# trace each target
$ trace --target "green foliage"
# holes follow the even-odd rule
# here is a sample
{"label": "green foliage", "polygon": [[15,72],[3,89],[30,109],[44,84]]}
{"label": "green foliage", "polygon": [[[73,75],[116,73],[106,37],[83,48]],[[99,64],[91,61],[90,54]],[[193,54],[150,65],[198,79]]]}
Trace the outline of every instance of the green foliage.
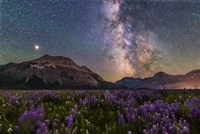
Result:
{"label": "green foliage", "polygon": [[[126,125],[118,125],[118,113],[124,113],[124,108],[123,106],[108,102],[103,94],[105,92],[90,92],[85,95],[81,94],[75,94],[71,92],[59,92],[60,97],[56,99],[46,96],[40,96],[40,100],[34,101],[35,108],[43,106],[45,110],[45,117],[43,121],[48,120],[51,122],[47,126],[52,134],[58,131],[62,134],[68,133],[83,134],[127,134],[128,131],[132,131],[133,134],[141,133],[143,129],[151,127],[152,123],[146,121],[139,117],[137,122],[135,123],[128,122],[125,117]],[[15,126],[20,126],[19,121],[18,121],[23,112],[30,109],[30,101],[27,96],[30,94],[34,93],[34,91],[30,92],[21,92],[23,91],[12,92],[12,96],[16,96],[18,99],[11,104],[8,103],[9,99],[7,96],[7,91],[0,91],[0,134],[9,133],[16,133]],[[200,93],[186,92],[174,92],[172,93],[163,93],[159,95],[149,96],[145,96],[141,98],[136,97],[136,102],[130,107],[136,108],[136,109],[147,101],[153,101],[157,99],[166,101],[170,103],[178,102],[180,106],[180,111],[177,116],[184,117],[190,124],[191,129],[191,133],[198,133],[198,123],[193,119],[188,117],[189,110],[184,104],[185,100],[194,96],[199,97]],[[72,128],[68,128],[65,119],[66,116],[70,115],[72,110],[76,104],[77,106],[78,112],[74,118],[74,123]],[[81,104],[80,99],[83,99],[87,96],[95,96],[98,98],[98,102],[86,104]],[[22,125],[20,133],[30,133],[31,122]],[[39,93],[40,94],[44,93],[41,90]],[[58,122],[54,125],[55,120]]]}

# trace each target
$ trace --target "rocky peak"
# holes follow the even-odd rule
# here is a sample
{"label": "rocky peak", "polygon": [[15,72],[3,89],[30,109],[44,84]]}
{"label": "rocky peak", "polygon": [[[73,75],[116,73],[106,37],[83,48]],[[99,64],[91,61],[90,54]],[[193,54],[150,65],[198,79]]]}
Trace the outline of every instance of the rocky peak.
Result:
{"label": "rocky peak", "polygon": [[103,78],[94,72],[91,71],[88,67],[84,66],[80,66],[78,65],[68,57],[44,55],[44,56],[34,60],[24,62],[17,64],[11,64],[9,68],[8,65],[7,65],[1,66],[0,67],[0,71],[1,73],[5,73],[5,75],[9,73],[18,76],[23,79],[20,81],[20,85],[31,86],[36,87],[34,86],[43,87],[50,87],[48,88],[55,87],[80,87],[84,86],[88,87],[97,87],[101,85],[107,84],[103,79]]}
{"label": "rocky peak", "polygon": [[60,56],[55,56],[45,55],[35,60],[33,60],[33,62],[40,63],[51,63],[55,65],[66,65],[77,66],[71,59],[66,57]]}
{"label": "rocky peak", "polygon": [[153,77],[158,78],[166,77],[170,76],[170,75],[164,72],[160,72],[156,73]]}

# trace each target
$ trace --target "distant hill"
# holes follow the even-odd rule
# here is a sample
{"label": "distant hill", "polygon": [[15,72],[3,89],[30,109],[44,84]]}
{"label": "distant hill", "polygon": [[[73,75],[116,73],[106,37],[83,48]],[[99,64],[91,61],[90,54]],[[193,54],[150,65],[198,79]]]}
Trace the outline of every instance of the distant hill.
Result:
{"label": "distant hill", "polygon": [[124,86],[128,88],[142,88],[159,89],[178,89],[191,88],[193,89],[197,87],[200,87],[200,70],[194,70],[184,75],[170,75],[163,72],[159,72],[157,73],[152,77],[141,79],[140,78],[126,77],[120,80],[115,83],[117,85]]}
{"label": "distant hill", "polygon": [[80,66],[75,63],[74,61],[69,58],[60,56],[55,56],[45,55],[37,59],[17,64],[15,63],[10,63],[5,65],[1,65],[0,68],[0,87],[3,88],[80,88],[78,89],[85,88],[110,88],[114,87],[114,84],[107,82],[99,75],[91,71],[88,67],[84,66]]}

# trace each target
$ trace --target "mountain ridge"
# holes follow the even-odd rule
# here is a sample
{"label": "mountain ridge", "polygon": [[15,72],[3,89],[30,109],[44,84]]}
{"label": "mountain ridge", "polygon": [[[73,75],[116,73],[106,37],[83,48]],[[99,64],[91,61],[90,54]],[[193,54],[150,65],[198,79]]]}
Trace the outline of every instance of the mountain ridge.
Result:
{"label": "mountain ridge", "polygon": [[[124,86],[128,88],[143,88],[160,89],[178,89],[191,88],[189,89],[200,87],[200,69],[195,69],[197,70],[193,70],[185,74],[181,75],[171,75],[164,72],[159,72],[154,75],[154,76],[146,78],[141,79],[139,78],[127,77],[123,78],[122,79],[115,82],[115,84],[120,86]],[[139,82],[138,80],[139,79]]]}
{"label": "mountain ridge", "polygon": [[0,65],[0,88],[25,88],[69,88],[107,88],[105,89],[114,88],[133,88],[138,89],[136,88],[157,89],[172,89],[189,88],[200,87],[200,69],[193,70],[185,74],[181,75],[174,75],[168,74],[164,72],[159,72],[151,77],[145,78],[141,78],[125,77],[120,80],[115,82],[114,84],[110,82],[105,81],[101,76],[91,70],[86,66],[81,66],[77,64],[70,58],[61,56],[56,56],[44,55],[36,59],[19,63],[9,63],[4,65]]}
{"label": "mountain ridge", "polygon": [[[0,87],[4,87],[8,85],[10,81],[11,85],[17,81],[17,85],[13,85],[13,87],[17,86],[22,87],[27,87],[40,88],[39,84],[40,85],[42,85],[41,88],[56,88],[54,87],[62,88],[66,87],[75,88],[82,88],[86,87],[90,88],[109,87],[114,85],[106,81],[99,75],[94,72],[87,67],[85,66],[81,66],[77,65],[74,61],[67,57],[59,56],[55,56],[45,55],[43,56],[29,61],[18,63],[10,63],[5,65],[1,65],[0,68],[0,77],[2,76],[0,84]],[[5,75],[9,79],[5,80],[4,80]],[[20,80],[16,78],[18,78],[19,76]],[[8,80],[11,79],[11,81]]]}

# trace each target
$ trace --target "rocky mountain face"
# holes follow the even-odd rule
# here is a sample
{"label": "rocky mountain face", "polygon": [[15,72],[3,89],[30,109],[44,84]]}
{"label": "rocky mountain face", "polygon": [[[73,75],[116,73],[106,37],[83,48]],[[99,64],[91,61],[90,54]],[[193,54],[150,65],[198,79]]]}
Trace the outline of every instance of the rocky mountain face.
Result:
{"label": "rocky mountain face", "polygon": [[[66,57],[58,56],[53,56],[45,55],[37,59],[17,64],[13,63],[8,63],[10,64],[0,66],[0,76],[0,80],[3,80],[0,83],[0,87],[4,87],[4,86],[8,85],[8,83],[16,84],[21,86],[30,87],[44,88],[49,87],[47,88],[62,87],[80,87],[78,88],[85,87],[97,87],[101,86],[105,84],[112,84],[103,80],[103,78],[97,74],[93,72],[88,68],[85,66],[80,66],[78,65],[70,59]],[[2,75],[3,78],[1,78]]]}
{"label": "rocky mountain face", "polygon": [[126,86],[124,87],[133,88],[142,88],[159,89],[182,89],[186,88],[193,89],[200,87],[200,70],[194,70],[184,75],[170,75],[163,72],[160,72],[156,74],[152,77],[142,79],[136,78],[124,78],[116,82],[117,85]]}

